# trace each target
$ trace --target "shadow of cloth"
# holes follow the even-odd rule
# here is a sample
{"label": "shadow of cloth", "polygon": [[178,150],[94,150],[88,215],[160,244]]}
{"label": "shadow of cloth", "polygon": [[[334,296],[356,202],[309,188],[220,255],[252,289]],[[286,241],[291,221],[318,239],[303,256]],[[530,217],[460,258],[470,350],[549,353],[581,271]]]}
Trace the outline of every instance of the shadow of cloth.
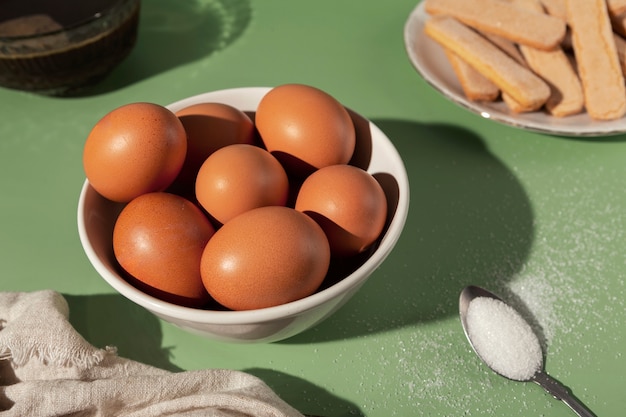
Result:
{"label": "shadow of cloth", "polygon": [[167,0],[142,0],[136,45],[127,58],[99,83],[78,92],[74,96],[86,96],[102,94],[122,88],[171,69],[200,59],[225,48],[241,36],[249,24],[252,14],[249,0],[195,0],[189,1]]}
{"label": "shadow of cloth", "polygon": [[322,387],[317,386],[299,377],[273,370],[262,368],[251,368],[244,371],[257,377],[264,381],[279,397],[306,415],[330,417],[364,417],[365,415],[356,404],[338,397]]}
{"label": "shadow of cloth", "polygon": [[162,346],[162,331],[161,324],[156,316],[118,294],[78,295],[62,294],[69,306],[70,314],[69,321],[76,330],[88,342],[97,348],[103,348],[107,346],[115,346],[119,355],[125,358],[173,372],[183,370],[172,363],[170,349]]}
{"label": "shadow of cloth", "polygon": [[278,343],[308,343],[338,340],[405,327],[416,323],[433,321],[458,314],[458,296],[466,285],[473,284],[499,291],[519,272],[528,256],[534,235],[532,206],[522,185],[513,173],[486,148],[483,141],[473,133],[451,125],[426,125],[407,121],[382,119],[373,121],[393,142],[405,162],[410,184],[410,209],[404,230],[392,253],[352,299],[331,317],[310,330]]}

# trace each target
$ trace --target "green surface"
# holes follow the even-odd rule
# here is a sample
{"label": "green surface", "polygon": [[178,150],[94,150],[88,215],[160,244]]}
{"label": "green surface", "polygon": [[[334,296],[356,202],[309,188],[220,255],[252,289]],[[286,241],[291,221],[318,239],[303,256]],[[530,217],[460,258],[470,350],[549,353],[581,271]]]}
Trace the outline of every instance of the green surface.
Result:
{"label": "green surface", "polygon": [[[72,324],[96,346],[117,345],[120,355],[168,369],[181,370],[223,367],[248,371],[263,378],[277,393],[303,412],[328,416],[573,416],[571,411],[535,385],[508,381],[488,371],[471,352],[457,319],[457,295],[465,284],[483,285],[524,307],[542,328],[547,371],[565,384],[599,416],[620,416],[626,409],[626,317],[624,280],[626,264],[626,136],[601,139],[563,138],[525,132],[485,120],[458,107],[438,95],[413,71],[404,50],[401,30],[416,1],[211,1],[144,0],[139,41],[131,56],[96,88],[82,97],[60,99],[0,89],[0,266],[0,288],[11,292],[51,288],[68,296]],[[84,178],[81,161],[83,142],[94,123],[108,111],[127,102],[148,101],[165,104],[206,91],[241,86],[269,86],[295,81],[317,86],[372,120],[389,136],[404,158],[411,183],[411,206],[406,228],[393,253],[355,297],[334,316],[310,331],[275,344],[237,345],[208,341],[163,322],[116,294],[94,271],[80,247],[75,219],[78,195]]]}

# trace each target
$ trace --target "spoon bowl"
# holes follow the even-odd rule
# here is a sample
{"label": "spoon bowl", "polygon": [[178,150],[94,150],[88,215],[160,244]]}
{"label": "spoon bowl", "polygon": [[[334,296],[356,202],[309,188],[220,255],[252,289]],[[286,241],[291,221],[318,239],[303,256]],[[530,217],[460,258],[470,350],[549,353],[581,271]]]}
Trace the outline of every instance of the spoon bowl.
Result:
{"label": "spoon bowl", "polygon": [[562,401],[580,417],[596,417],[593,413],[573,395],[569,389],[547,374],[544,370],[543,356],[539,342],[528,323],[514,309],[498,296],[487,290],[476,286],[468,286],[462,290],[459,300],[459,311],[461,324],[464,332],[472,348],[479,358],[491,369],[498,374],[512,380],[527,382],[531,381],[541,386],[555,398]]}

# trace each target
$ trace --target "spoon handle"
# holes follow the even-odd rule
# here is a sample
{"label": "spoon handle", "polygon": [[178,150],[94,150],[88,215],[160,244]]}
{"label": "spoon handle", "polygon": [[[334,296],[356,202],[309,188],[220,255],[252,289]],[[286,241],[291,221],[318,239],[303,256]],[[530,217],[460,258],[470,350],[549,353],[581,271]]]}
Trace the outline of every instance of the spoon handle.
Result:
{"label": "spoon handle", "polygon": [[587,407],[574,396],[572,394],[570,390],[555,379],[550,376],[546,373],[540,371],[533,377],[533,381],[542,387],[555,398],[562,401],[574,411],[579,417],[597,417]]}

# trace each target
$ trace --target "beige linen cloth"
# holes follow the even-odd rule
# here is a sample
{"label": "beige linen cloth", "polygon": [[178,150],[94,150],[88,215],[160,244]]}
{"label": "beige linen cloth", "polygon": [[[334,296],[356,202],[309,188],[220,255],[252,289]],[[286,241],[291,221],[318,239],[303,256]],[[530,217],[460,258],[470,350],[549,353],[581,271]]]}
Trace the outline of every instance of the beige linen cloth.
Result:
{"label": "beige linen cloth", "polygon": [[303,416],[282,400],[260,379],[244,372],[216,369],[196,371],[170,372],[118,356],[112,347],[100,349],[91,345],[68,323],[69,307],[63,296],[53,290],[32,292],[0,292],[0,417],[70,416],[74,417],[101,416],[147,417],[152,416],[212,416],[219,417],[252,416],[299,417]]}

